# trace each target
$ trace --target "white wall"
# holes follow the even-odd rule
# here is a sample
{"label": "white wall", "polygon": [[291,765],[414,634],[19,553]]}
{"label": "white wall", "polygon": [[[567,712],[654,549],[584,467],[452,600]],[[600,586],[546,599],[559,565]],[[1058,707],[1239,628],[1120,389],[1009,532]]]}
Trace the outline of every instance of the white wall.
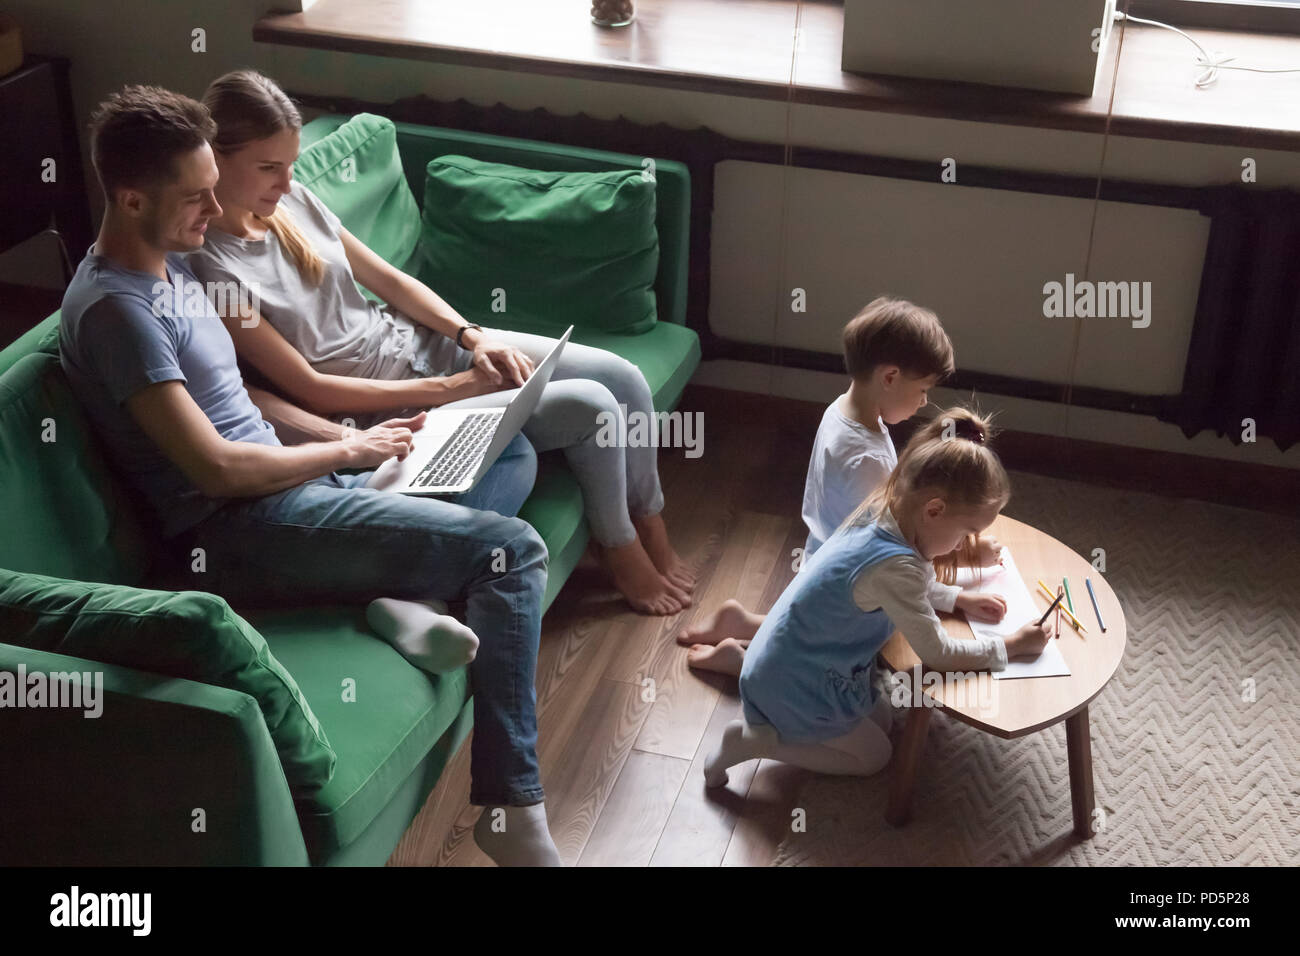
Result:
{"label": "white wall", "polygon": [[[932,161],[952,157],[964,164],[1191,185],[1236,182],[1245,155],[1257,160],[1260,188],[1300,187],[1300,154],[1114,137],[1105,143],[1100,135],[787,104],[779,102],[275,46],[251,42],[252,23],[274,4],[260,0],[135,0],[107,5],[75,0],[11,0],[5,6],[23,25],[28,50],[70,57],[78,120],[83,128],[96,101],[126,82],[156,83],[197,97],[210,79],[231,68],[255,66],[292,90],[385,102],[416,94],[572,114],[712,129],[735,138],[778,143],[786,137],[801,145]],[[1058,380],[1069,373],[1064,348],[1074,349],[1072,323],[1037,334],[1025,317],[1031,289],[1075,261],[1081,276],[1089,240],[1080,206],[1055,223],[1047,214],[1056,202],[1049,197],[980,196],[975,192],[815,171],[741,170],[749,164],[732,164],[718,175],[719,197],[732,196],[715,222],[712,321],[758,340],[804,332],[790,321],[788,285],[816,288],[819,310],[806,332],[831,349],[837,328],[867,296],[880,289],[938,305],[967,368]],[[1138,391],[1164,391],[1178,380],[1198,276],[1189,259],[1204,240],[1204,226],[1181,211],[1145,207],[1101,215],[1092,260],[1104,277],[1158,280],[1157,308],[1169,308],[1169,320],[1144,331],[1095,326],[1082,328],[1074,381]],[[982,406],[1000,411],[1001,426],[1240,460],[1300,467],[1300,448],[1282,455],[1268,442],[1240,447],[1210,436],[1187,441],[1176,428],[1143,418],[980,395]],[[823,401],[843,384],[836,375],[708,362],[696,380]],[[916,269],[916,259],[889,247],[890,220],[932,243],[933,269]],[[971,218],[986,202],[993,243],[975,227],[964,235],[945,234],[943,224]],[[1226,74],[1205,98],[1241,84],[1277,82],[1267,76]],[[1021,274],[1016,252],[997,262],[998,249],[1032,253],[1035,263]],[[190,30],[207,30],[207,53],[190,52]],[[779,276],[781,280],[756,300],[750,285]],[[1003,316],[992,305],[1008,295],[1016,306]],[[585,28],[586,10],[577,3],[574,29]],[[782,237],[785,241],[786,273],[776,272]],[[962,274],[955,283],[945,283],[945,270]]]}

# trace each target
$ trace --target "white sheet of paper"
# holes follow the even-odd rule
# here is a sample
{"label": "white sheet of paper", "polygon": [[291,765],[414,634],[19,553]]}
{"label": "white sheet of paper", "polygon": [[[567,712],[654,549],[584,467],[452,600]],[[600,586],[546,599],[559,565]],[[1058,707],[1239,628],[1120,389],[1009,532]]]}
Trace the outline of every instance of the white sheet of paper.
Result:
{"label": "white sheet of paper", "polygon": [[[959,568],[955,584],[974,592],[1000,595],[1007,601],[1007,612],[1003,620],[995,624],[967,619],[972,631],[977,638],[994,636],[1005,638],[1013,634],[1025,624],[1038,621],[1045,608],[1038,608],[1016,566],[1009,548],[1002,551],[1003,566],[980,569]],[[1039,657],[1031,661],[1009,661],[1006,670],[991,672],[994,679],[1013,679],[1069,675],[1070,671],[1056,640],[1050,640]],[[983,575],[977,582],[977,573]]]}

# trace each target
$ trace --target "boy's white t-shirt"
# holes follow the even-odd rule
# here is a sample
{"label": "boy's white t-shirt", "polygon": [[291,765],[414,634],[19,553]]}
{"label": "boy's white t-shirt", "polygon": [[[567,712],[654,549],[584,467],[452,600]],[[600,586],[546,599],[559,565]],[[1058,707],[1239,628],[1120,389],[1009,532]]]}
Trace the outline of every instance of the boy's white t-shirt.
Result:
{"label": "boy's white t-shirt", "polygon": [[[877,418],[878,432],[871,429],[841,412],[841,402],[847,403],[847,392],[831,403],[825,411],[815,439],[806,479],[802,511],[802,517],[809,530],[805,545],[804,560],[812,555],[867,496],[886,481],[897,463],[897,454],[887,427],[882,419]],[[933,608],[950,612],[961,589],[932,580],[927,589]]]}

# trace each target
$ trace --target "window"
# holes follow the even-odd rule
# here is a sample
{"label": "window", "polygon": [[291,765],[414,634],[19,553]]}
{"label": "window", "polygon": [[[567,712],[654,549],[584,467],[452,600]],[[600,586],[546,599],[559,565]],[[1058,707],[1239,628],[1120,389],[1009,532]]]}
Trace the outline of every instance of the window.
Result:
{"label": "window", "polygon": [[1174,26],[1240,30],[1268,33],[1300,33],[1300,0],[1132,0],[1128,12],[1135,16],[1166,22]]}

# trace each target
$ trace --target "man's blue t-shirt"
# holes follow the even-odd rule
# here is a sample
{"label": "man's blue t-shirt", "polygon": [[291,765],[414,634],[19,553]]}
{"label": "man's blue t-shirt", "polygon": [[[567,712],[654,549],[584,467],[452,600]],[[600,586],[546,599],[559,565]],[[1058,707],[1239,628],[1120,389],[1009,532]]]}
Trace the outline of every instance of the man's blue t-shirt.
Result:
{"label": "man's blue t-shirt", "polygon": [[123,268],[95,253],[93,245],[79,267],[63,298],[60,331],[61,365],[115,466],[145,495],[160,519],[164,534],[170,537],[200,522],[228,500],[204,496],[139,427],[123,402],[138,391],[155,383],[179,380],[225,440],[280,445],[275,433],[249,398],[238,369],[233,342],[191,270],[177,254],[167,255],[168,285],[152,274]]}

